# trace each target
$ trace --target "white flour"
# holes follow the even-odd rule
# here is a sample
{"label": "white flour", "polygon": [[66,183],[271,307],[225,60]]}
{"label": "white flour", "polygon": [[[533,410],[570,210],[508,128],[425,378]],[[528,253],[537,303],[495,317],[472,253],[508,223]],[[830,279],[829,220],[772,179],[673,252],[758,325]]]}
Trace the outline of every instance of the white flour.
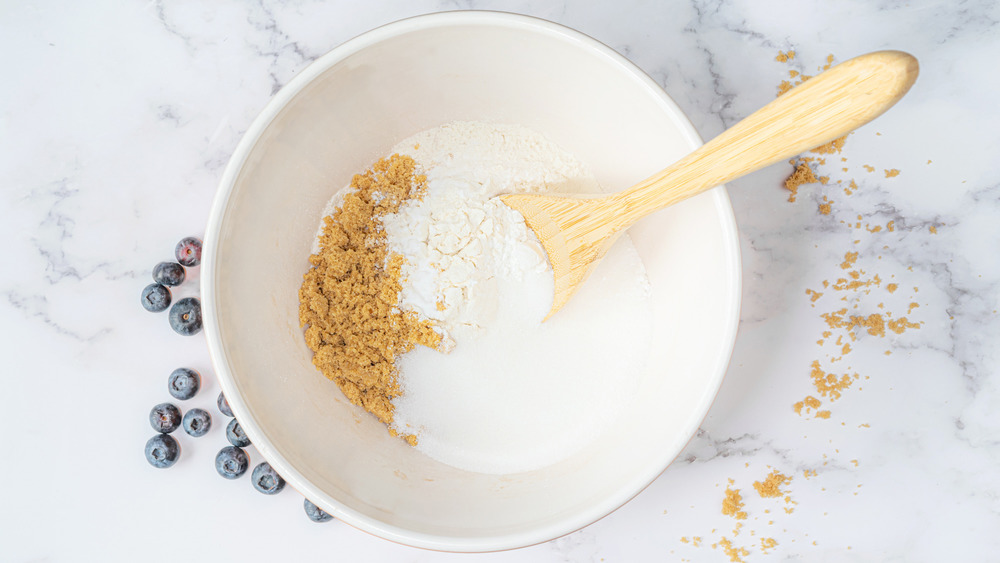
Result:
{"label": "white flour", "polygon": [[448,355],[421,346],[397,359],[403,395],[395,400],[394,428],[419,436],[417,448],[431,457],[458,468],[487,473],[508,473],[538,469],[570,456],[598,436],[630,400],[644,368],[651,326],[648,279],[628,236],[614,246],[573,300],[549,321],[541,323],[552,304],[553,280],[544,251],[519,214],[494,198],[497,194],[528,191],[597,192],[597,183],[574,158],[531,130],[518,126],[465,122],[453,123],[415,135],[396,146],[393,151],[412,156],[428,176],[428,189],[424,199],[405,203],[396,214],[383,217],[390,249],[406,257],[401,306],[434,321],[454,347]]}

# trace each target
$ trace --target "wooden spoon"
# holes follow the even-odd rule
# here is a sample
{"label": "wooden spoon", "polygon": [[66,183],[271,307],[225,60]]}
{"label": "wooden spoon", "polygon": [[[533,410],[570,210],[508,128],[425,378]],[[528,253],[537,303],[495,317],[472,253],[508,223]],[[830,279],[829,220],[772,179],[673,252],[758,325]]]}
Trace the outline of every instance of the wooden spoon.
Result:
{"label": "wooden spoon", "polygon": [[645,215],[724,183],[831,141],[876,118],[897,102],[909,89],[918,75],[918,62],[913,56],[899,51],[881,51],[863,55],[840,64],[785,93],[679,161],[627,190],[609,196],[514,194],[500,196],[503,202],[521,213],[544,247],[554,272],[555,292],[553,304],[547,318],[563,307],[585,279],[594,264],[601,259],[620,233]]}

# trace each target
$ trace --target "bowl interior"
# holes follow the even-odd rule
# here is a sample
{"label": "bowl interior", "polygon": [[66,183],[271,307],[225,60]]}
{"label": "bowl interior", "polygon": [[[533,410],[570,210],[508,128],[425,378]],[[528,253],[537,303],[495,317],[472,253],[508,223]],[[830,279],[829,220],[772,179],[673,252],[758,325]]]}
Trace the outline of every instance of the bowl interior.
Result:
{"label": "bowl interior", "polygon": [[297,293],[320,214],[329,197],[400,140],[422,130],[460,119],[522,124],[544,134],[590,167],[603,186],[620,190],[658,170],[701,144],[689,123],[656,85],[611,50],[577,33],[540,20],[499,14],[451,13],[406,20],[368,33],[321,58],[276,96],[240,145],[223,181],[206,238],[204,288],[207,334],[221,385],[254,444],[290,484],[330,513],[356,526],[395,541],[434,549],[478,551],[515,547],[547,540],[591,523],[627,501],[660,473],[695,432],[718,388],[731,351],[739,300],[739,263],[732,212],[723,190],[714,190],[649,217],[628,231],[647,267],[653,290],[654,342],[637,400],[608,432],[570,459],[538,471],[504,476],[476,474],[441,465],[387,434],[385,427],[351,403],[313,367],[297,318]]}

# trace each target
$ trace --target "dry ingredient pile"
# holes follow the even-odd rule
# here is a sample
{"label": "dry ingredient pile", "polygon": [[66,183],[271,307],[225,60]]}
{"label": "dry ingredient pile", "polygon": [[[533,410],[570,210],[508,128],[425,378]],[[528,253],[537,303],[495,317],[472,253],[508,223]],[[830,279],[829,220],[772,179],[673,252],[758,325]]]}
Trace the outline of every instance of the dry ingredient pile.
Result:
{"label": "dry ingredient pile", "polygon": [[331,199],[300,295],[300,316],[317,368],[337,383],[351,401],[366,408],[417,449],[443,463],[466,470],[496,474],[529,471],[559,462],[597,438],[631,399],[644,372],[652,322],[649,283],[639,256],[626,236],[612,249],[571,303],[550,320],[541,323],[552,304],[553,278],[543,249],[520,215],[495,199],[498,194],[534,191],[597,193],[597,182],[576,159],[538,134],[521,126],[459,121],[426,131],[398,143],[392,153]]}

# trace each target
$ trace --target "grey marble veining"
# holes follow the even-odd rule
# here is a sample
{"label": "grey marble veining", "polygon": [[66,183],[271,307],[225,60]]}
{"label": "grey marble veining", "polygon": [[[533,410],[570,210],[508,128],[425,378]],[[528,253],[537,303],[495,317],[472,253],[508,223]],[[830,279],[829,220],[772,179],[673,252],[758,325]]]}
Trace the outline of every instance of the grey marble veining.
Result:
{"label": "grey marble veining", "polygon": [[[167,559],[316,557],[352,561],[447,561],[463,556],[418,551],[373,538],[338,522],[320,527],[307,522],[294,491],[270,499],[250,492],[249,483],[219,482],[209,463],[219,442],[185,441],[185,461],[167,473],[150,470],[141,454],[147,409],[165,396],[152,382],[184,364],[211,374],[203,339],[182,339],[140,309],[137,296],[156,262],[170,259],[176,240],[203,231],[214,189],[239,138],[272,95],[317,57],[370,28],[412,15],[452,9],[497,9],[544,17],[590,34],[633,60],[670,94],[707,140],[774,98],[790,71],[814,75],[832,53],[836,62],[885,47],[911,51],[922,63],[918,84],[894,110],[848,137],[843,151],[814,166],[830,183],[801,187],[793,204],[781,184],[792,168],[779,164],[729,185],[740,230],[744,282],[741,327],[727,377],[710,413],[684,452],[652,485],[615,513],[575,534],[523,550],[475,557],[503,561],[728,561],[720,540],[748,550],[745,561],[991,561],[1000,548],[1000,254],[1000,114],[997,110],[1000,5],[987,0],[846,2],[733,0],[605,3],[574,1],[393,1],[361,5],[313,0],[189,2],[154,1],[117,5],[50,1],[0,7],[0,68],[5,79],[0,92],[0,240],[5,241],[0,278],[0,323],[5,361],[4,392],[0,393],[0,473],[6,488],[0,507],[0,560],[23,561]],[[830,328],[820,315],[845,308],[848,315],[905,317],[918,327],[881,336]],[[827,372],[859,376],[836,400],[820,396],[810,377],[814,360]],[[759,497],[752,486],[775,469],[790,477],[788,500]],[[882,280],[868,292],[825,289],[852,270]],[[741,490],[748,518],[738,521],[720,511],[727,487]],[[204,391],[189,406],[209,407],[219,389],[209,376]],[[823,405],[795,414],[794,403],[816,396]],[[165,533],[171,538],[165,552],[149,552]],[[854,267],[839,267],[851,251],[859,253]],[[790,50],[796,58],[778,63],[777,52]],[[760,539],[773,538],[778,544],[765,550]],[[838,335],[853,347],[843,355]],[[806,289],[824,293],[813,302]]]}

